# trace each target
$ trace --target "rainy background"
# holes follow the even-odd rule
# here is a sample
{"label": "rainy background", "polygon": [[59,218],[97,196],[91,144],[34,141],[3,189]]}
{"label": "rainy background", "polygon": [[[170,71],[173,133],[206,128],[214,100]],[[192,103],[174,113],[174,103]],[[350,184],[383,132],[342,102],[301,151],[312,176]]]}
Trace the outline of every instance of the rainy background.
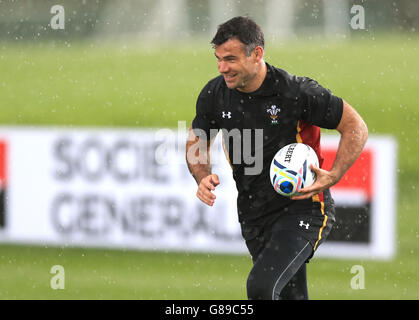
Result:
{"label": "rainy background", "polygon": [[[417,153],[419,60],[418,47],[419,5],[417,1],[360,1],[215,0],[29,1],[4,1],[0,2],[0,126],[46,127],[53,126],[72,128],[82,127],[175,128],[180,120],[191,123],[197,95],[205,83],[218,74],[210,42],[218,24],[236,15],[250,15],[262,26],[266,37],[266,61],[294,74],[310,76],[355,107],[365,120],[371,135],[382,134],[393,136],[398,143],[397,184],[396,255],[389,261],[319,258],[308,265],[309,295],[311,299],[419,299],[419,201],[417,186],[419,161]],[[251,259],[245,255],[96,249],[0,244],[0,299],[246,299],[246,276],[251,268]],[[65,290],[51,290],[51,265],[65,266]],[[351,288],[352,266],[362,266],[365,274],[365,286],[357,289]],[[50,10],[55,4],[64,8],[65,24],[61,26],[52,18],[59,12]],[[351,20],[359,11],[350,12],[354,5],[362,6],[365,14],[365,24]]]}

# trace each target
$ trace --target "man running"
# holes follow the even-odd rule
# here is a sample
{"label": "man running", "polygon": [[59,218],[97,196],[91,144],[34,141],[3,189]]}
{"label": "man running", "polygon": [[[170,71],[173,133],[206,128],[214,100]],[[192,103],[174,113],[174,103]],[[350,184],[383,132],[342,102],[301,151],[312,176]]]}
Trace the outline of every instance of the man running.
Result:
{"label": "man running", "polygon": [[[229,161],[232,167],[238,193],[237,205],[242,234],[253,260],[253,266],[247,281],[247,294],[249,299],[308,299],[306,264],[330,232],[334,220],[334,204],[329,188],[338,182],[360,154],[367,140],[368,130],[362,118],[349,104],[326,89],[310,78],[294,76],[283,70],[270,65],[264,61],[264,36],[260,27],[250,17],[236,17],[219,26],[216,34],[212,41],[219,71],[221,75],[209,81],[198,96],[196,107],[196,114],[190,129],[186,150],[188,167],[198,185],[197,197],[209,206],[213,206],[216,196],[212,193],[220,182],[218,176],[211,171],[210,157],[211,143],[220,129],[223,133],[223,141]],[[314,149],[319,159],[319,168],[311,167],[318,177],[312,186],[302,189],[299,195],[291,198],[284,197],[275,192],[270,182],[269,174],[270,164],[276,152],[285,145],[296,142],[308,144]],[[320,128],[336,129],[341,135],[335,161],[330,171],[321,169],[323,161],[320,142]],[[249,155],[260,156],[262,163],[259,169],[248,161]],[[263,133],[262,145],[255,145],[257,131]],[[251,146],[251,152],[245,153],[245,144]],[[246,136],[245,129],[253,133]]]}

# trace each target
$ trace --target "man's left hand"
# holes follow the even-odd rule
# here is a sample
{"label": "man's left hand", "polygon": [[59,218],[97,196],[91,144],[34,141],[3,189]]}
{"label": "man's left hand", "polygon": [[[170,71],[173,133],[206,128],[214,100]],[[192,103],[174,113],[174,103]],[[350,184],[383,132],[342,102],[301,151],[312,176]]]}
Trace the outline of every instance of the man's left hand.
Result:
{"label": "man's left hand", "polygon": [[315,195],[320,193],[327,189],[336,183],[337,183],[338,179],[329,171],[321,169],[313,165],[309,166],[313,172],[316,173],[316,181],[311,186],[304,188],[299,191],[297,195],[290,198],[293,200],[301,200],[310,198]]}

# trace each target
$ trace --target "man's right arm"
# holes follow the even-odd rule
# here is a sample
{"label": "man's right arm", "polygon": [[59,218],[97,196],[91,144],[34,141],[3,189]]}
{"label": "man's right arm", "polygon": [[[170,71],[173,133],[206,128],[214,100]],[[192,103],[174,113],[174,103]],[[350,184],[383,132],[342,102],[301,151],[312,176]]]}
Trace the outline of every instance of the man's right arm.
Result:
{"label": "man's right arm", "polygon": [[201,139],[196,136],[191,126],[189,130],[189,134],[186,146],[186,160],[188,168],[198,185],[197,196],[203,202],[210,206],[213,205],[216,197],[212,192],[219,183],[219,179],[217,175],[211,173],[210,149],[213,141]]}

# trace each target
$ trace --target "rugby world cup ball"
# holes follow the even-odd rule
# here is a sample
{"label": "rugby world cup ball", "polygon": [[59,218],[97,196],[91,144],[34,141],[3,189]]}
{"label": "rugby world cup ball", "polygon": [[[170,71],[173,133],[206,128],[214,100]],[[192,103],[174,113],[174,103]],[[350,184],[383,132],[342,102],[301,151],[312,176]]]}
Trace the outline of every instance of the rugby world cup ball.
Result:
{"label": "rugby world cup ball", "polygon": [[310,168],[310,164],[319,167],[318,158],[314,150],[308,145],[301,143],[292,143],[280,149],[273,158],[270,168],[270,177],[271,183],[277,193],[288,197],[296,195],[301,189],[312,185],[316,179],[316,175]]}

